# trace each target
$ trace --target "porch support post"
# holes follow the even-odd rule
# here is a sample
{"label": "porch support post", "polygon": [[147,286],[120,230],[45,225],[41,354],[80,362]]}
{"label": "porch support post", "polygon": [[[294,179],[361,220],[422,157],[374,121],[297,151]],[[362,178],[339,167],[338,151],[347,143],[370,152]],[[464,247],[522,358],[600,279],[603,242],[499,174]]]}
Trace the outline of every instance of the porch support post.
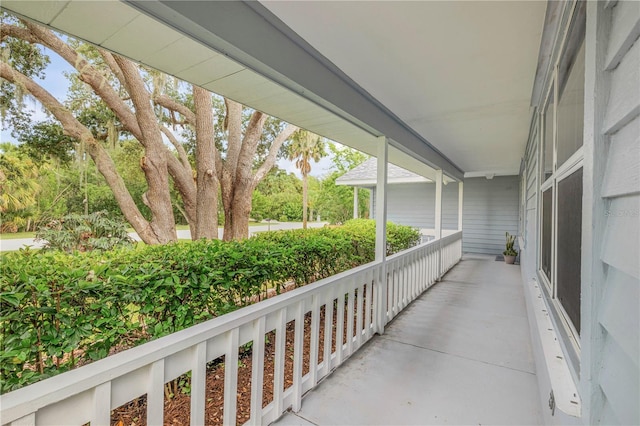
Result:
{"label": "porch support post", "polygon": [[443,173],[441,169],[436,171],[436,175],[435,202],[435,237],[438,242],[438,248],[437,276],[439,280],[442,272],[442,258],[441,254],[442,248],[441,242],[442,234],[442,195]]}
{"label": "porch support post", "polygon": [[388,142],[386,136],[381,136],[377,138],[377,172],[376,195],[376,229],[375,260],[380,262],[380,274],[377,281],[375,301],[377,306],[376,331],[379,335],[384,333],[384,328],[387,322],[387,285],[386,262],[386,247],[387,243],[386,233],[387,211],[387,171],[388,149]]}
{"label": "porch support post", "polygon": [[458,203],[458,231],[462,231],[463,223],[463,181],[458,182],[458,194],[459,198]]}
{"label": "porch support post", "polygon": [[356,219],[359,217],[358,195],[358,187],[356,186],[354,186],[354,190],[353,209],[353,218]]}

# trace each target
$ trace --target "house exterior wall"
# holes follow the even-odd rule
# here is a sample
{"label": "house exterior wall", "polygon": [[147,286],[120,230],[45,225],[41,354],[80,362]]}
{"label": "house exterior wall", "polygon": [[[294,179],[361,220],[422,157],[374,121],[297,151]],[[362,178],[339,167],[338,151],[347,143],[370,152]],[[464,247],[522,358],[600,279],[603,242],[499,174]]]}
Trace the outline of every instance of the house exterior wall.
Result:
{"label": "house exterior wall", "polygon": [[[640,225],[640,39],[640,3],[631,1],[613,2],[588,2],[586,8],[585,53],[585,79],[581,264],[581,325],[578,354],[573,356],[567,349],[570,345],[562,324],[553,315],[549,315],[572,378],[581,400],[577,416],[546,408],[552,390],[555,400],[569,396],[561,394],[563,380],[557,378],[558,370],[544,345],[544,334],[548,332],[531,312],[530,318],[541,400],[546,424],[580,423],[585,424],[640,424]],[[540,291],[539,257],[541,224],[540,133],[534,121],[521,176],[521,218],[520,235],[523,246],[521,254],[521,273],[529,294],[542,294],[549,311],[554,310],[549,294]],[[529,296],[528,309],[533,306]]]}
{"label": "house exterior wall", "polygon": [[[488,180],[484,178],[470,178],[464,180],[463,207],[463,252],[501,254],[505,245],[505,231],[515,235],[518,229],[518,176],[503,176]],[[422,229],[433,229],[435,222],[435,183],[417,183],[415,184],[392,184],[387,187],[388,206],[387,217],[389,221]],[[443,185],[442,224],[444,230],[456,230],[458,225],[458,184]],[[375,190],[373,190],[371,211],[375,212]]]}
{"label": "house exterior wall", "polygon": [[480,253],[494,255],[502,254],[505,248],[505,232],[516,235],[518,231],[519,209],[518,187],[519,181],[518,176],[499,176],[492,179],[480,178],[468,178],[464,180],[463,221],[463,252]]}
{"label": "house exterior wall", "polygon": [[640,2],[622,1],[614,5],[595,2],[587,7],[587,41],[590,48],[587,52],[587,93],[592,93],[585,106],[585,147],[592,165],[584,180],[591,190],[585,203],[590,202],[584,221],[583,236],[584,255],[590,257],[583,262],[583,311],[590,319],[584,336],[586,351],[582,390],[590,395],[585,421],[594,424],[640,424],[640,313],[640,39]]}
{"label": "house exterior wall", "polygon": [[[433,229],[435,225],[435,183],[405,183],[403,184],[388,184],[387,189],[387,217],[388,221],[421,229]],[[458,222],[458,184],[453,184],[443,185],[442,206],[442,228],[448,230],[456,230]],[[375,212],[375,188],[371,188],[372,205],[371,212]]]}

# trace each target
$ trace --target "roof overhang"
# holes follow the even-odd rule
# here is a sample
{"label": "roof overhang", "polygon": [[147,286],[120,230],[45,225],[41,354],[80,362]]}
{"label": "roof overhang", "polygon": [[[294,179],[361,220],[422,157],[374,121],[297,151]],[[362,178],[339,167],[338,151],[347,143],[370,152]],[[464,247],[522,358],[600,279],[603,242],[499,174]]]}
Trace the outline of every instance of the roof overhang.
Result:
{"label": "roof overhang", "polygon": [[452,178],[462,179],[463,172],[332,65],[257,2],[223,1],[219,2],[135,0],[131,1],[36,1],[4,0],[2,8],[60,31],[87,41],[251,107],[371,155],[377,153],[377,136],[385,135],[390,140],[389,161],[421,175],[434,177],[434,168],[440,168]]}
{"label": "roof overhang", "polygon": [[532,112],[531,97],[545,17],[545,2],[334,2],[176,1],[154,0],[99,1],[65,0],[35,1],[3,0],[1,7],[90,42],[371,155],[376,155],[378,136],[385,135],[390,143],[389,162],[433,180],[436,169],[442,169],[445,175],[458,180],[469,174],[501,170],[516,172],[524,151]]}
{"label": "roof overhang", "polygon": [[[375,187],[378,181],[374,179],[352,179],[350,180],[344,180],[340,181],[336,180],[336,185],[350,186],[365,187]],[[390,185],[397,184],[428,183],[432,183],[435,182],[429,179],[420,176],[415,177],[389,178],[387,183]]]}

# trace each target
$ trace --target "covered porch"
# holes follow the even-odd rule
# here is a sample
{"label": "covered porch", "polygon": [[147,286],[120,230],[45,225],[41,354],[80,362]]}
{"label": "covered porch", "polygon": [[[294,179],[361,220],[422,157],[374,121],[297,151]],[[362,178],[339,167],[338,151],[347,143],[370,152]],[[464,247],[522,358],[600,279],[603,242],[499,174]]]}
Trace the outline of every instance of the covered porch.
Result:
{"label": "covered porch", "polygon": [[[137,398],[146,397],[146,424],[164,424],[164,384],[184,375],[190,375],[190,424],[207,424],[207,364],[225,357],[223,424],[236,424],[239,348],[252,346],[251,409],[246,424],[385,424],[472,423],[540,424],[539,401],[519,270],[488,257],[462,257],[462,202],[458,203],[457,228],[448,235],[442,231],[442,189],[445,184],[457,184],[461,195],[465,177],[516,175],[530,119],[529,100],[544,17],[544,3],[525,6],[485,4],[463,8],[445,2],[432,11],[429,4],[412,4],[409,9],[379,14],[378,9],[352,10],[348,2],[330,5],[349,9],[335,11],[287,9],[277,2],[80,2],[4,2],[3,7],[275,116],[376,157],[376,214],[377,222],[376,261],[195,326],[3,396],[1,424],[112,424],[111,411]],[[390,162],[435,182],[434,240],[386,258],[387,179]],[[407,23],[426,32],[417,38],[412,32],[371,53],[371,57],[384,58],[387,51],[421,52],[370,66],[363,60],[361,70],[352,68],[354,55],[341,42],[352,38],[337,31],[327,46],[316,43],[327,27],[341,28],[329,18],[341,17],[374,24],[358,31],[365,39],[380,40],[403,31],[380,31],[383,16],[394,16],[399,28]],[[459,36],[459,27],[443,22],[471,25],[481,37]],[[274,385],[272,399],[265,405],[262,385],[268,381]],[[317,34],[306,22],[322,15],[322,32]],[[265,336],[275,341],[272,359],[265,351]],[[479,50],[487,60],[470,67],[466,58],[476,58]],[[285,383],[285,370],[292,359],[292,384]],[[264,362],[275,363],[273,376],[264,375]],[[424,52],[423,40],[447,40],[447,44],[434,43]],[[308,368],[305,364],[305,339],[309,340]],[[415,62],[403,64],[401,58],[414,58]]]}
{"label": "covered porch", "polygon": [[300,412],[287,412],[275,425],[378,424],[541,424],[542,420],[524,297],[519,268],[495,261],[495,257],[483,255],[464,255],[461,261],[437,284],[421,295],[388,325],[383,335],[376,336],[316,388],[303,397]]}

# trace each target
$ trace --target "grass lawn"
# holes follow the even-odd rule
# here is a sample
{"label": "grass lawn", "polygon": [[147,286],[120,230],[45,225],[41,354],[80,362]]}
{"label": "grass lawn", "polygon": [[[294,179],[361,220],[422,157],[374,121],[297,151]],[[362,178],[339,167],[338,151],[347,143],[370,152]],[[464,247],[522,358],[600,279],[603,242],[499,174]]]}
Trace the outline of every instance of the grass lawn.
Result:
{"label": "grass lawn", "polygon": [[[24,239],[29,238],[35,238],[35,232],[20,232],[18,233],[0,233],[0,240]],[[178,230],[189,230],[189,225],[177,225],[176,228]],[[251,222],[250,221],[249,226],[256,226],[267,225],[267,223]],[[133,228],[128,228],[128,232],[134,232]],[[220,228],[224,228],[221,225]]]}
{"label": "grass lawn", "polygon": [[21,232],[17,233],[1,233],[0,236],[0,240],[24,239],[29,238],[35,238],[35,232]]}

